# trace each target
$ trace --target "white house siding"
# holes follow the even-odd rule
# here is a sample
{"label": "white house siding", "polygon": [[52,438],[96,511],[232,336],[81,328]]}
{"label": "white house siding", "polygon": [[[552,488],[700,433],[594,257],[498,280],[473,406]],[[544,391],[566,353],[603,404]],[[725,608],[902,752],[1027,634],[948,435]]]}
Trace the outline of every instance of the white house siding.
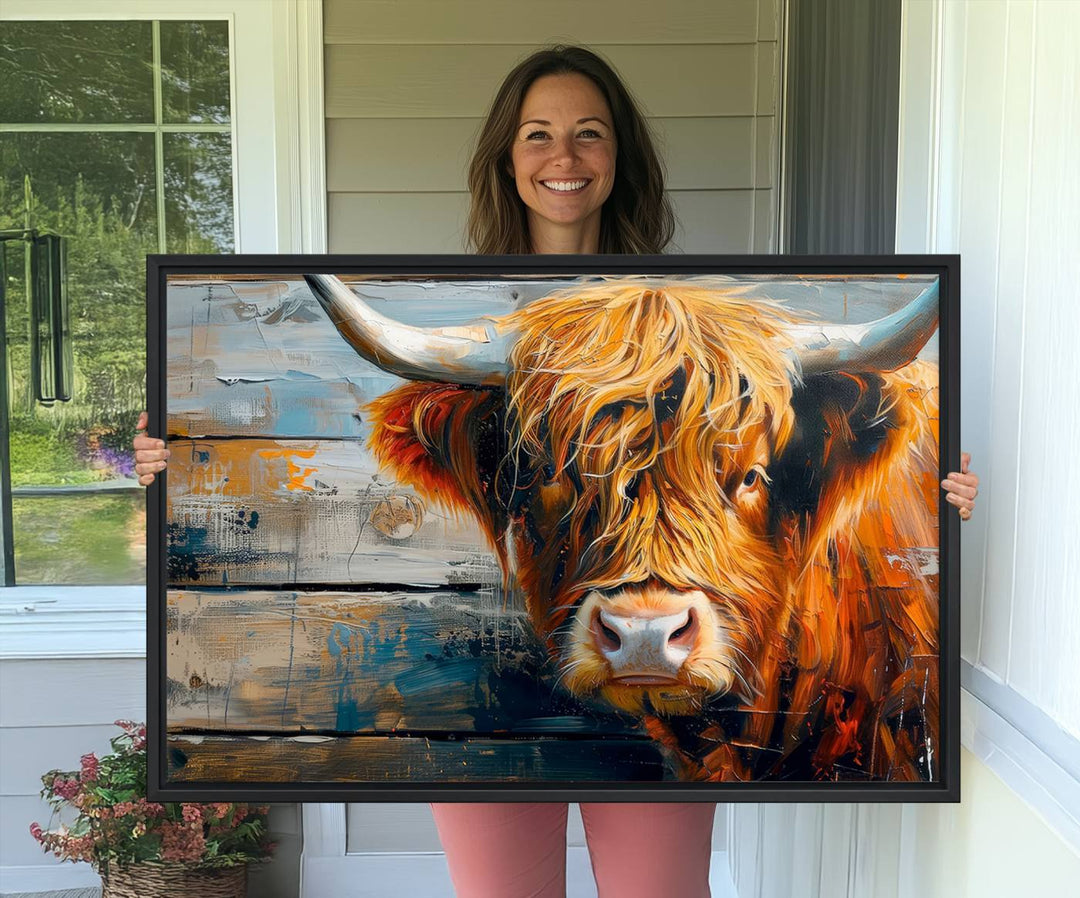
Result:
{"label": "white house siding", "polygon": [[643,105],[658,136],[679,224],[675,240],[677,252],[776,252],[779,79],[779,0],[746,0],[718,3],[707,0],[677,0],[659,6],[649,0],[597,0],[593,2],[443,2],[436,0],[329,0],[324,5],[328,216],[329,250],[342,253],[461,252],[464,248],[463,227],[467,211],[466,168],[478,128],[500,80],[514,64],[539,46],[559,42],[588,44],[612,61]]}

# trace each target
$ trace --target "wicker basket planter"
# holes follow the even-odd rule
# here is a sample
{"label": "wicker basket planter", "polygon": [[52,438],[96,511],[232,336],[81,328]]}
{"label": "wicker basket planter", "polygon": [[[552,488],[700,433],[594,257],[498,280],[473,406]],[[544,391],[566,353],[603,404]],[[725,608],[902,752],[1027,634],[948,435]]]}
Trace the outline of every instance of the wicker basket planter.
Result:
{"label": "wicker basket planter", "polygon": [[102,877],[102,898],[188,898],[246,898],[247,866],[243,865],[212,870],[200,870],[182,864],[166,863],[138,863],[123,869],[115,867]]}

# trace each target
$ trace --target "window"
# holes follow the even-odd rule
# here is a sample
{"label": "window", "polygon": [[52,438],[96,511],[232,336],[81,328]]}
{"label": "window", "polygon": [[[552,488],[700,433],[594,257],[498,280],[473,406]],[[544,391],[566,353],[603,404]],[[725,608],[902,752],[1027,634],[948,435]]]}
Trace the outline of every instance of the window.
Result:
{"label": "window", "polygon": [[[155,252],[232,252],[235,245],[230,35],[228,21],[5,21],[0,41],[0,224],[5,265],[3,286],[12,527],[3,534],[15,563],[7,583],[125,584],[145,580],[145,517],[143,492],[133,477],[130,440],[138,412],[145,404],[145,254]],[[67,238],[68,305],[73,375],[71,401],[43,403],[33,395],[25,235],[50,232]]]}

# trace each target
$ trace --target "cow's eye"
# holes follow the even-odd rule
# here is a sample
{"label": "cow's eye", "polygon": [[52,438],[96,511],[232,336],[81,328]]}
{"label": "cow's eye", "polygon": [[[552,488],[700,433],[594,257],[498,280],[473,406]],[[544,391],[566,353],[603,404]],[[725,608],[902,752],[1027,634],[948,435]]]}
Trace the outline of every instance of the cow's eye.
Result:
{"label": "cow's eye", "polygon": [[762,484],[767,485],[770,481],[763,468],[760,464],[756,464],[747,471],[741,483],[739,490],[740,494],[745,491],[757,489]]}

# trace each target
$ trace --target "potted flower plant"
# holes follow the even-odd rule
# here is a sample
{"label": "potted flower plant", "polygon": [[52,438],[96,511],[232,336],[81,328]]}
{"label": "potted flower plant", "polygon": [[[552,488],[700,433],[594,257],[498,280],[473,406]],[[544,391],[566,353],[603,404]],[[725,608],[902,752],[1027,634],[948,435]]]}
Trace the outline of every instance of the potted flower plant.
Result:
{"label": "potted flower plant", "polygon": [[113,752],[100,758],[91,753],[81,757],[81,770],[72,772],[52,770],[42,776],[42,796],[54,809],[53,820],[63,811],[75,810],[75,821],[46,831],[36,822],[29,827],[32,835],[45,849],[63,860],[90,862],[103,879],[103,898],[132,898],[153,895],[162,898],[241,898],[245,894],[248,864],[268,860],[274,848],[268,837],[267,808],[229,802],[160,804],[146,799],[147,761],[145,725],[122,720],[115,723],[123,732],[111,740]]}

